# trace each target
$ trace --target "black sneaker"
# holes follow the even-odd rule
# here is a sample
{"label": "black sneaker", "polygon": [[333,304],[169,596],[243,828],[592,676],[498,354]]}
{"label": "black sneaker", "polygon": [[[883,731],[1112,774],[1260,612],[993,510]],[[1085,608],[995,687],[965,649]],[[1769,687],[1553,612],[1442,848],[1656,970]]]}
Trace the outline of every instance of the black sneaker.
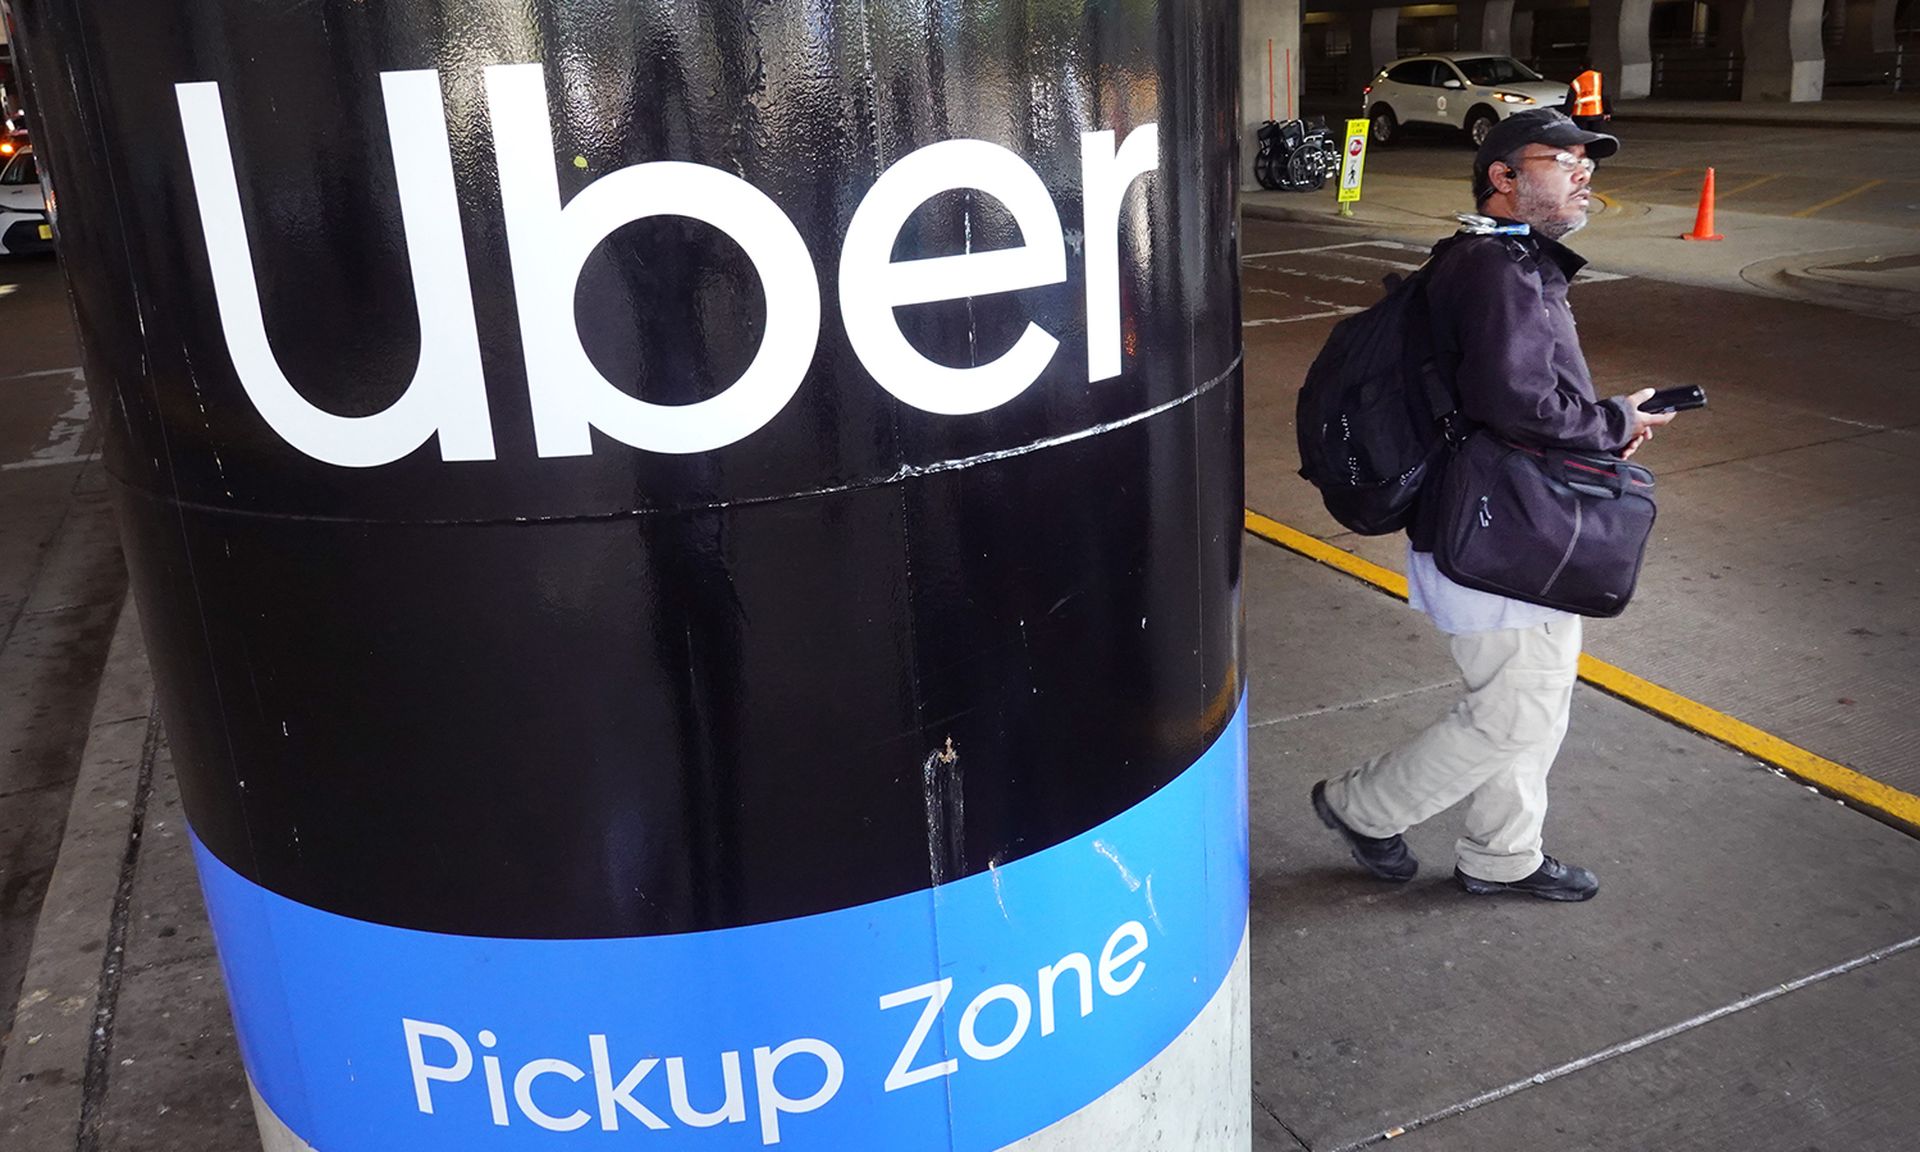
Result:
{"label": "black sneaker", "polygon": [[1385,838],[1369,837],[1356,832],[1339,819],[1325,799],[1325,780],[1313,785],[1311,796],[1312,804],[1321,821],[1328,827],[1340,833],[1348,842],[1354,859],[1375,877],[1392,882],[1409,881],[1418,871],[1418,862],[1408,849],[1401,834]]}
{"label": "black sneaker", "polygon": [[1504,892],[1514,892],[1554,901],[1575,902],[1589,900],[1597,894],[1599,885],[1596,876],[1587,869],[1562,863],[1547,855],[1538,870],[1521,880],[1505,883],[1483,880],[1467,875],[1456,867],[1455,878],[1464,890],[1475,895],[1486,895]]}

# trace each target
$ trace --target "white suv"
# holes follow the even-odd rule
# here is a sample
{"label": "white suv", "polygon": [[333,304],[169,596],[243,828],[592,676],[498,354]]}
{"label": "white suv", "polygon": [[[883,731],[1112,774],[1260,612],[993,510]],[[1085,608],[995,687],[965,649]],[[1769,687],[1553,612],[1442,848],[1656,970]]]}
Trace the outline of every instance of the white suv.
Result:
{"label": "white suv", "polygon": [[16,152],[0,170],[0,255],[18,255],[51,251],[53,246],[51,228],[44,194],[32,149],[28,147]]}
{"label": "white suv", "polygon": [[1403,125],[1421,123],[1464,129],[1477,149],[1495,123],[1520,110],[1562,106],[1569,96],[1568,84],[1548,81],[1510,56],[1470,52],[1452,52],[1415,56],[1396,61],[1384,68],[1365,90],[1365,106],[1373,143],[1383,145],[1398,139]]}

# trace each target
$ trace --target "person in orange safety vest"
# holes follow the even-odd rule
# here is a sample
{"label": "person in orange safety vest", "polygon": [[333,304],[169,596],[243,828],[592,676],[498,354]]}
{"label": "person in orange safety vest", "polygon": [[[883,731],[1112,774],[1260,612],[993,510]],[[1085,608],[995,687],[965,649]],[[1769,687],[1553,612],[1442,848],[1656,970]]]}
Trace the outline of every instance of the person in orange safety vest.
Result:
{"label": "person in orange safety vest", "polygon": [[1602,91],[1602,76],[1598,71],[1590,68],[1576,76],[1572,83],[1572,105],[1570,109],[1571,117],[1584,129],[1593,131],[1594,125],[1606,119]]}

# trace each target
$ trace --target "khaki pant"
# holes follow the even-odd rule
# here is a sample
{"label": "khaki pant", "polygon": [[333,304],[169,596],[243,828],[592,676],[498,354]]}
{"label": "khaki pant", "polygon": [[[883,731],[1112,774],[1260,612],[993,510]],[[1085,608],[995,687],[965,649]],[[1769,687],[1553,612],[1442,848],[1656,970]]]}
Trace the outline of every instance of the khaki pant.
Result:
{"label": "khaki pant", "polygon": [[1541,835],[1547,807],[1546,779],[1567,728],[1582,636],[1580,618],[1572,617],[1527,628],[1452,636],[1451,651],[1464,677],[1468,695],[1405,746],[1374,759],[1327,783],[1326,800],[1351,829],[1373,838],[1397,835],[1470,796],[1465,835],[1455,846],[1461,871],[1486,881],[1511,882],[1529,875],[1541,865]]}

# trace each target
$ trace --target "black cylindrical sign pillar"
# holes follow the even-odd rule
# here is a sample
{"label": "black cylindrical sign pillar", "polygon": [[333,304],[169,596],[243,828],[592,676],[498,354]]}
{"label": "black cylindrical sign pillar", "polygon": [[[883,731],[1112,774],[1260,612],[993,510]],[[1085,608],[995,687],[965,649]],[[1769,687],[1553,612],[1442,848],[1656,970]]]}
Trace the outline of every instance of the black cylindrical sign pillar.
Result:
{"label": "black cylindrical sign pillar", "polygon": [[289,1149],[1167,1149],[1248,1147],[1246,712],[1240,651],[1240,374],[1234,194],[1236,0],[1029,3],[496,2],[15,0],[66,261],[137,593],[240,1042],[268,1146]]}

